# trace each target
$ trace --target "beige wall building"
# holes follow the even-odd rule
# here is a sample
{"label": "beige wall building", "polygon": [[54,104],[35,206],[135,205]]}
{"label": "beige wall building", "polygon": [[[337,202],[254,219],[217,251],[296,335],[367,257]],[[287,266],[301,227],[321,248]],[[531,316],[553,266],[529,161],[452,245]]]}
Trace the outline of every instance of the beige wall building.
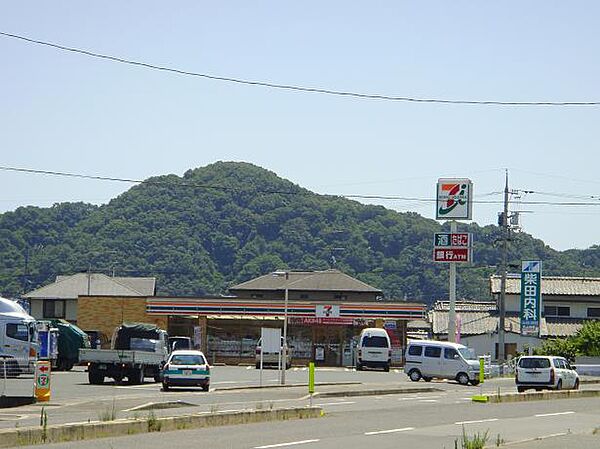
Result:
{"label": "beige wall building", "polygon": [[64,276],[58,276],[55,282],[27,293],[23,297],[29,300],[31,307],[31,315],[38,320],[45,319],[64,319],[78,325],[78,297],[82,295],[93,296],[107,296],[128,297],[153,296],[155,292],[155,278],[149,277],[111,277],[97,273],[79,273],[74,275]]}

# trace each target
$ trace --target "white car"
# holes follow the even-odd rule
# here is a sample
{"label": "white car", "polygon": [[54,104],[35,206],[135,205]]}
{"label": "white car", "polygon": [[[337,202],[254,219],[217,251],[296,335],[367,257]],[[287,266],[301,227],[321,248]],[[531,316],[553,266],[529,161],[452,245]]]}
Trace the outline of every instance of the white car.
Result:
{"label": "white car", "polygon": [[428,382],[434,378],[455,380],[462,385],[478,385],[480,364],[473,350],[463,345],[444,341],[415,340],[409,342],[406,350],[404,371],[413,383],[423,379]]}
{"label": "white car", "polygon": [[523,392],[528,389],[534,389],[538,391],[545,389],[552,389],[556,390],[567,389],[578,389],[580,384],[579,376],[573,367],[572,368],[565,358],[552,356],[524,356],[519,359],[516,368],[516,372],[515,381],[518,392]]}
{"label": "white car", "polygon": [[388,373],[390,368],[392,351],[390,338],[386,330],[379,328],[366,328],[361,331],[358,342],[357,351],[356,370],[360,371],[365,368],[381,368]]}
{"label": "white car", "polygon": [[182,386],[186,387],[197,386],[201,387],[203,391],[208,391],[210,383],[210,367],[204,355],[201,351],[191,350],[178,350],[171,353],[167,362],[163,367],[162,376],[162,382],[163,390],[167,391],[174,386]]}

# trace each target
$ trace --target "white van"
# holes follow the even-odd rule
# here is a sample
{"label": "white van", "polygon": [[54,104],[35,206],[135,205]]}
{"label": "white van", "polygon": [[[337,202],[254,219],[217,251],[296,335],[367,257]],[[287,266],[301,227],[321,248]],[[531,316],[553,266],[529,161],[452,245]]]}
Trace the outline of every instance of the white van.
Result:
{"label": "white van", "polygon": [[418,382],[421,378],[428,382],[433,378],[452,379],[463,385],[471,384],[476,386],[479,382],[479,362],[473,351],[464,345],[449,342],[421,340],[409,342],[406,350],[404,371],[409,377],[411,381]]}
{"label": "white van", "polygon": [[377,328],[364,328],[361,332],[358,342],[357,351],[356,370],[359,371],[366,367],[371,368],[381,368],[389,372],[391,360],[391,342],[388,334],[385,329]]}
{"label": "white van", "polygon": [[17,375],[24,372],[33,372],[34,365],[37,358],[39,347],[36,324],[35,319],[25,312],[23,308],[14,301],[0,297],[0,375],[8,377]]}

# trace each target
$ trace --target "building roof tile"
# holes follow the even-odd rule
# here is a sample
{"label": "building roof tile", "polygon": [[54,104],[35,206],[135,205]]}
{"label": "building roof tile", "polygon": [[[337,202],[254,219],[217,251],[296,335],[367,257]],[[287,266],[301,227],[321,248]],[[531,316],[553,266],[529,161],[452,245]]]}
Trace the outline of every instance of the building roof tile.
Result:
{"label": "building roof tile", "polygon": [[[573,296],[600,296],[600,278],[582,277],[544,276],[542,276],[541,289],[542,295]],[[519,295],[521,290],[520,274],[512,274],[507,277],[506,290],[507,294]],[[492,294],[500,294],[500,276],[494,274],[490,279]]]}
{"label": "building roof tile", "polygon": [[98,273],[90,273],[88,279],[88,273],[79,273],[71,276],[58,276],[55,282],[32,291],[24,295],[25,298],[34,299],[75,299],[79,296],[87,295],[94,296],[153,296],[155,292],[155,278],[111,277]]}
{"label": "building roof tile", "polygon": [[287,282],[288,290],[301,291],[322,291],[357,292],[382,294],[382,291],[348,275],[338,270],[327,270],[323,271],[288,271],[288,279],[282,274],[270,273],[234,286],[230,287],[230,291],[266,290],[279,291],[284,290]]}

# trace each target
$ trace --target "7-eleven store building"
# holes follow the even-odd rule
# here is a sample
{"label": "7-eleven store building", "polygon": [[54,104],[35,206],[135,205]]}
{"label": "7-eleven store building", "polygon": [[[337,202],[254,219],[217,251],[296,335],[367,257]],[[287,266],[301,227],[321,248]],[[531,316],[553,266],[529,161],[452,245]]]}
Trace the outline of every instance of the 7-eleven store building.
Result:
{"label": "7-eleven store building", "polygon": [[353,350],[361,330],[366,327],[381,327],[387,330],[393,345],[392,361],[399,366],[403,361],[403,351],[406,345],[407,321],[424,318],[425,304],[415,303],[382,301],[380,291],[336,270],[328,270],[323,272],[288,272],[287,278],[279,279],[272,275],[263,276],[231,288],[234,297],[189,298],[153,297],[146,299],[146,314],[167,319],[169,335],[186,335],[192,337],[212,363],[254,363],[256,347],[262,327],[282,327],[285,314],[285,290],[288,289],[288,340],[294,364],[304,364],[311,360],[321,366],[349,366],[354,363]]}

